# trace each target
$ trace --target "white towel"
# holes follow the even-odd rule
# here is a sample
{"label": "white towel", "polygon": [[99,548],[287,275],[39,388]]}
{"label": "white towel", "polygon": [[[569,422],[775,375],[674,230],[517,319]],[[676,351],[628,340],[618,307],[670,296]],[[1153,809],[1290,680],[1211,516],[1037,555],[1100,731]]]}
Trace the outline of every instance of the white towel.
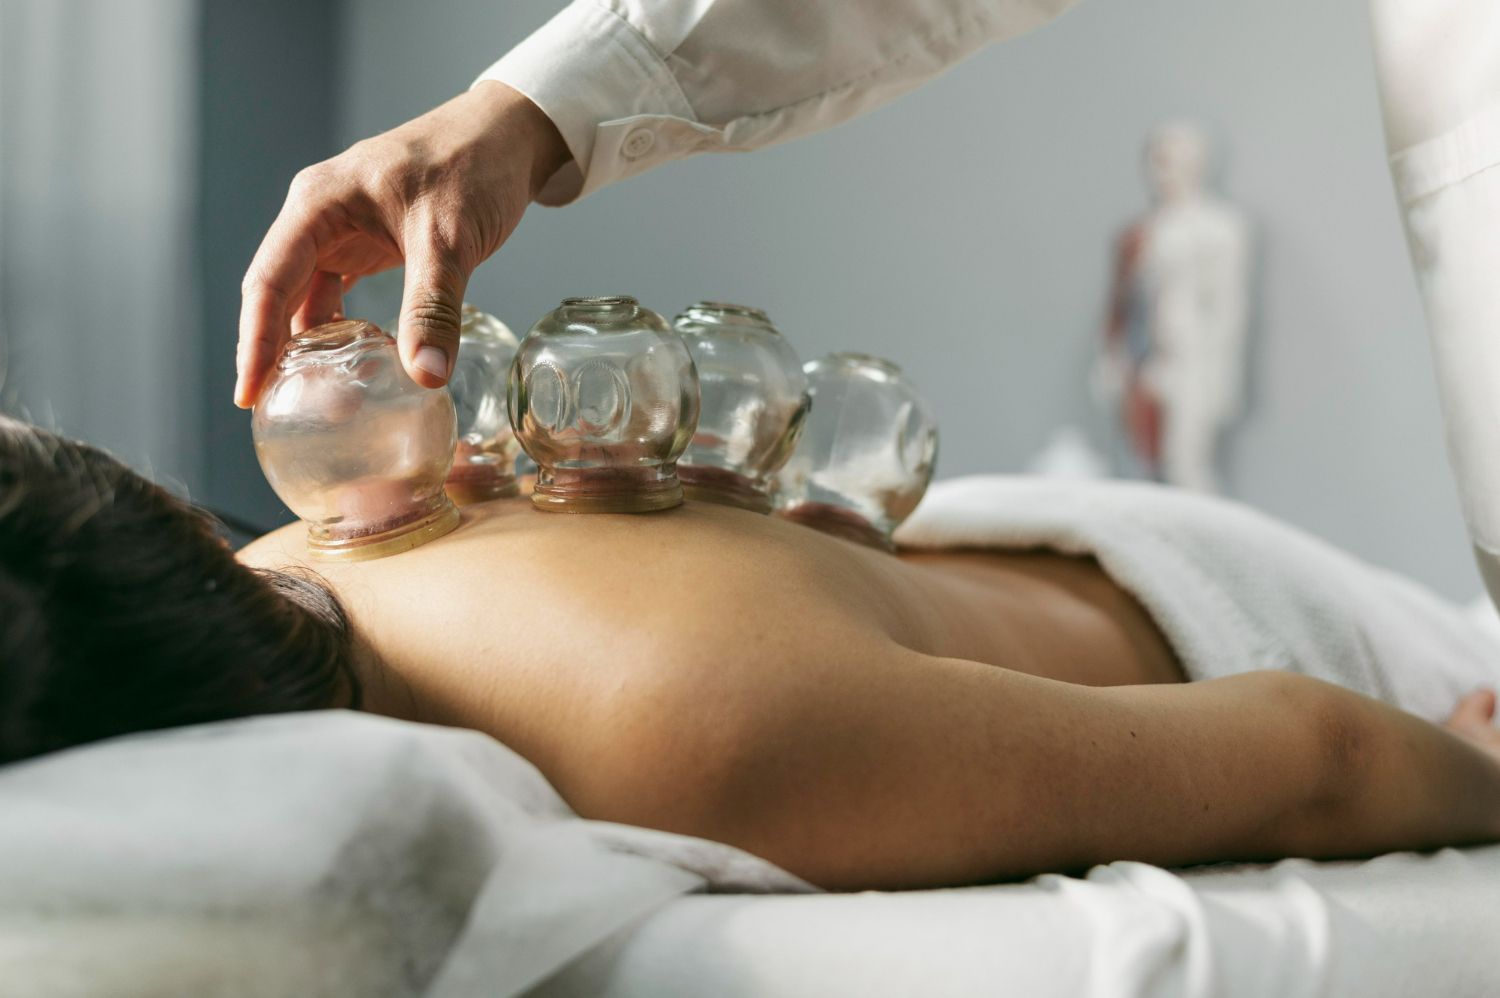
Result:
{"label": "white towel", "polygon": [[1194,680],[1264,669],[1288,670],[1331,681],[1434,720],[1446,717],[1461,696],[1479,686],[1500,684],[1500,643],[1492,627],[1408,580],[1365,563],[1329,545],[1235,503],[1142,483],[1060,481],[999,476],[979,476],[938,482],[895,538],[904,547],[930,549],[973,547],[1008,549],[1042,548],[1095,557],[1112,579],[1132,594],[1154,618]]}
{"label": "white towel", "polygon": [[733,890],[808,890],[800,880],[726,845],[577,818],[533,766],[486,735],[337,711],[258,718],[123,738],[0,768],[0,995],[39,998],[107,995],[358,996],[518,994],[663,904],[710,883]]}

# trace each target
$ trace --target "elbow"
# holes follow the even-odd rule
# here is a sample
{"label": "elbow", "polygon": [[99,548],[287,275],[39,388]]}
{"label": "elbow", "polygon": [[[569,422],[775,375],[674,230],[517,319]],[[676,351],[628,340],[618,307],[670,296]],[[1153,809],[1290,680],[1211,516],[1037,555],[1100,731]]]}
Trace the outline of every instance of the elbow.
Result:
{"label": "elbow", "polygon": [[1377,769],[1380,740],[1367,705],[1360,698],[1330,683],[1283,673],[1274,682],[1275,692],[1298,722],[1305,768],[1290,801],[1279,837],[1281,854],[1311,857],[1330,856],[1330,844],[1343,841],[1352,827],[1361,820],[1360,810]]}
{"label": "elbow", "polygon": [[1315,688],[1310,695],[1310,733],[1315,763],[1310,806],[1315,813],[1344,814],[1361,797],[1374,764],[1372,757],[1377,742],[1370,715],[1364,703],[1344,689],[1314,679]]}

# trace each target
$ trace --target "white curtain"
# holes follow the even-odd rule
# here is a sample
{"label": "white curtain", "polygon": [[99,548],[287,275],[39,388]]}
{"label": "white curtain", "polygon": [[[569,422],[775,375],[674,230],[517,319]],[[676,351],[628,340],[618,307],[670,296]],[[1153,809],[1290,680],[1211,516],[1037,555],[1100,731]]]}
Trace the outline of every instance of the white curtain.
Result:
{"label": "white curtain", "polygon": [[103,446],[159,478],[180,483],[194,480],[201,465],[197,428],[200,414],[198,305],[193,248],[196,156],[197,0],[0,0],[0,408]]}

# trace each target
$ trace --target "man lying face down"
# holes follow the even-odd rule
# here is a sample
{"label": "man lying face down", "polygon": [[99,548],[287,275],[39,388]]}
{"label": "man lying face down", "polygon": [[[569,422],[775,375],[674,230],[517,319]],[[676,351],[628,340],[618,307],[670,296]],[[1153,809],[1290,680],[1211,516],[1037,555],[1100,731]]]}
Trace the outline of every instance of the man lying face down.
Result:
{"label": "man lying face down", "polygon": [[[1212,651],[1185,650],[1089,556],[1035,548],[888,554],[762,515],[700,502],[645,516],[550,517],[512,499],[469,506],[455,531],[401,556],[309,569],[301,525],[265,536],[234,557],[205,516],[96,450],[10,420],[0,423],[0,759],[9,762],[114,735],[263,713],[341,706],[488,732],[534,762],[580,815],[703,836],[742,847],[830,889],[917,887],[1012,878],[1127,858],[1168,865],[1295,856],[1339,857],[1500,839],[1500,750],[1488,691],[1465,697],[1444,727],[1319,679],[1276,670],[1224,675]],[[1314,588],[1333,563],[1380,586],[1387,578],[1332,552],[1275,565],[1273,576]],[[1500,672],[1500,645],[1477,632],[1461,634],[1475,677]],[[1401,610],[1446,631],[1472,626],[1402,590]],[[1135,485],[1139,503],[1206,503]],[[1224,632],[1222,662],[1241,661],[1243,634]],[[1266,524],[1267,547],[1305,538]],[[1335,612],[1336,586],[1325,604],[1305,607],[1309,617]],[[1234,506],[1214,502],[1211,516],[1244,517]],[[1169,538],[1175,527],[1165,514],[1151,528]]]}

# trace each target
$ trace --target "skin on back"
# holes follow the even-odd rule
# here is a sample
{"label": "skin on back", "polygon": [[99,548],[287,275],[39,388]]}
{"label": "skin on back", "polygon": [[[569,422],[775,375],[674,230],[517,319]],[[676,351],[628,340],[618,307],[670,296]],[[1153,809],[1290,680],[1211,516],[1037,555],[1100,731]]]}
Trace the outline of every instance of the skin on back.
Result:
{"label": "skin on back", "polygon": [[1184,685],[1169,648],[1142,611],[1089,561],[1038,552],[895,557],[766,517],[702,503],[644,517],[541,514],[516,501],[469,507],[454,533],[401,556],[353,565],[308,563],[300,524],[269,535],[241,552],[248,563],[278,568],[306,564],[325,578],[350,611],[362,649],[367,709],[403,718],[483,729],[532,761],[581,815],[693,834],[743,847],[829,888],[917,887],[997,879],[1124,858],[1171,864],[1293,855],[1334,856],[1489,839],[1500,833],[1500,768],[1488,754],[1430,724],[1324,683],[1275,672]]}
{"label": "skin on back", "polygon": [[1045,553],[925,553],[896,558],[790,523],[717,505],[695,503],[645,516],[541,514],[521,502],[501,501],[466,507],[460,529],[409,553],[369,562],[327,563],[310,560],[301,524],[291,524],[247,546],[238,556],[249,564],[275,568],[300,567],[319,573],[349,609],[370,669],[366,707],[372,711],[481,728],[517,746],[545,715],[572,727],[586,718],[565,716],[619,685],[648,684],[655,662],[694,658],[708,667],[728,654],[753,656],[768,669],[848,647],[901,649],[941,657],[957,657],[1068,681],[1112,685],[1182,680],[1171,651],[1145,613],[1090,560]]}

